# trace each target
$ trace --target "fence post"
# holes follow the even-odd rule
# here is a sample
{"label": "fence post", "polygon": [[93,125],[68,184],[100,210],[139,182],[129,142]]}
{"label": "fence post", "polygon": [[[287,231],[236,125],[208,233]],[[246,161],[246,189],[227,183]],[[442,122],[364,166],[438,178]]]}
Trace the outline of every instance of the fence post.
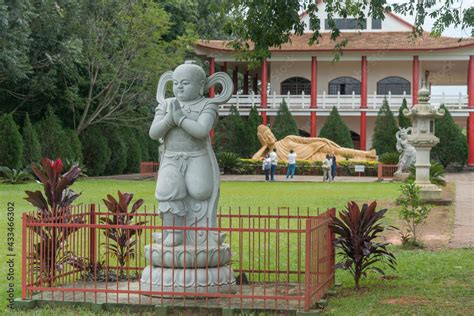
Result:
{"label": "fence post", "polygon": [[382,163],[378,163],[378,167],[377,174],[378,179],[381,180],[383,177],[383,165]]}
{"label": "fence post", "polygon": [[305,248],[305,291],[304,295],[305,299],[304,308],[305,311],[309,311],[311,307],[311,262],[310,258],[311,252],[311,219],[306,219],[305,239],[306,243]]}
{"label": "fence post", "polygon": [[97,264],[96,263],[96,228],[91,225],[96,225],[96,209],[95,204],[91,204],[90,206],[89,221],[90,226],[91,224],[89,231],[89,263],[93,265]]}
{"label": "fence post", "polygon": [[[335,247],[334,243],[335,239],[335,234],[329,227],[330,239],[330,251],[331,255],[330,264],[332,276],[332,285],[336,284],[335,283],[335,264],[336,266],[335,259]],[[333,218],[336,216],[336,210],[337,209],[333,208],[329,210],[329,213],[331,220],[329,223],[331,223]]]}
{"label": "fence post", "polygon": [[27,296],[27,283],[26,276],[27,274],[26,269],[27,265],[26,262],[27,258],[26,253],[26,249],[27,245],[26,240],[26,213],[23,213],[22,216],[22,282],[22,300],[26,300]]}

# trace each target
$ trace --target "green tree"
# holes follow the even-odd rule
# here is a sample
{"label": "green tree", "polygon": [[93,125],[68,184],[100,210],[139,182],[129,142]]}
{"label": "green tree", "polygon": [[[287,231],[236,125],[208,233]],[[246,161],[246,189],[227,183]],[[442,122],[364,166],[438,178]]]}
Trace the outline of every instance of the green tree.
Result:
{"label": "green tree", "polygon": [[144,131],[139,129],[135,129],[134,132],[136,136],[137,141],[140,146],[141,154],[141,161],[150,161],[150,158],[148,144],[147,138],[149,138],[148,133],[144,134],[146,133]]}
{"label": "green tree", "polygon": [[241,146],[243,142],[240,134],[243,129],[243,121],[241,117],[239,112],[235,106],[231,106],[230,110],[229,115],[218,121],[215,129],[214,140],[214,144],[217,151],[222,152],[232,152],[241,156],[242,150]]}
{"label": "green tree", "polygon": [[401,107],[399,108],[398,121],[398,126],[402,128],[406,128],[411,127],[411,122],[410,118],[406,117],[403,113],[403,112],[406,108],[408,110],[407,102],[405,98],[404,97]]}
{"label": "green tree", "polygon": [[385,98],[382,105],[379,110],[377,116],[375,123],[374,133],[372,139],[372,148],[374,148],[379,156],[385,153],[390,152],[396,152],[396,139],[395,135],[398,130],[397,124],[395,120],[394,116],[389,106],[387,99]]}
{"label": "green tree", "polygon": [[329,116],[321,130],[320,129],[319,137],[329,139],[333,141],[337,144],[343,147],[348,148],[354,148],[352,141],[350,130],[340,116],[335,106],[333,108]]}
{"label": "green tree", "polygon": [[15,122],[13,118],[12,114],[5,114],[0,117],[0,166],[5,166],[12,169],[19,169],[22,167],[23,153],[23,146],[24,148],[22,137],[19,131],[19,127]]}
{"label": "green tree", "polygon": [[81,140],[83,150],[84,164],[86,165],[89,175],[96,176],[103,175],[111,156],[111,151],[108,146],[107,139],[101,127],[99,126],[93,126],[83,133],[80,138]]}
{"label": "green tree", "polygon": [[42,157],[48,157],[52,159],[60,158],[63,159],[73,159],[71,144],[62,126],[61,122],[54,112],[51,106],[47,110],[45,117],[35,125],[35,127],[41,146]]}
{"label": "green tree", "polygon": [[127,151],[127,160],[126,167],[124,171],[127,173],[135,173],[139,172],[140,167],[140,163],[142,160],[141,152],[141,148],[135,138],[135,134],[132,128],[123,128],[121,132],[122,137],[126,143]]}
{"label": "green tree", "polygon": [[249,116],[247,122],[250,136],[249,137],[249,143],[250,151],[252,155],[258,151],[260,149],[261,145],[257,136],[257,132],[258,126],[262,124],[262,118],[258,112],[257,107],[253,106],[249,112]]}
{"label": "green tree", "polygon": [[65,136],[68,141],[69,141],[71,150],[68,159],[69,159],[73,162],[79,163],[83,162],[82,144],[78,135],[77,132],[71,129],[64,129]]}
{"label": "green tree", "polygon": [[462,132],[460,127],[456,124],[447,108],[443,104],[439,107],[445,110],[444,116],[435,120],[435,135],[439,138],[440,142],[432,148],[431,153],[432,159],[437,160],[445,167],[451,164],[457,164],[462,166],[466,164],[468,153],[467,138]]}
{"label": "green tree", "polygon": [[[233,17],[226,23],[225,30],[232,39],[231,44],[233,48],[241,51],[244,58],[253,61],[259,61],[270,56],[270,48],[277,48],[290,41],[292,35],[302,35],[305,30],[304,21],[299,17],[302,10],[309,15],[310,22],[309,27],[312,33],[308,40],[310,44],[316,43],[322,35],[320,31],[321,27],[321,22],[317,15],[319,1],[288,1],[284,0],[272,1],[232,0],[229,6],[222,6],[220,13],[223,18],[230,16]],[[372,1],[362,2],[351,0],[344,1],[334,0],[325,0],[325,22],[329,27],[331,40],[335,40],[339,37],[340,33],[335,20],[340,17],[355,17],[361,27],[368,18],[385,19],[384,12],[395,12],[403,15],[408,14],[415,17],[414,26],[414,34],[423,35],[423,23],[428,15],[435,20],[431,33],[435,35],[440,35],[444,29],[450,26],[459,26],[463,29],[468,29],[474,25],[474,8],[466,6],[460,10],[458,4],[449,0],[439,1],[408,1],[401,3],[390,3],[386,1]],[[343,48],[347,43],[347,39],[334,44],[336,49]],[[474,27],[471,31],[471,36],[474,36]],[[254,45],[247,45],[250,41]]]}
{"label": "green tree", "polygon": [[274,122],[271,128],[276,138],[279,140],[289,135],[299,135],[299,133],[296,122],[288,108],[286,101],[283,98],[283,102],[281,103]]}
{"label": "green tree", "polygon": [[41,159],[41,148],[36,131],[31,123],[28,113],[27,113],[25,118],[24,125],[22,130],[23,142],[24,146],[23,165],[26,166],[33,162],[38,163]]}
{"label": "green tree", "polygon": [[105,174],[111,175],[122,174],[127,166],[127,142],[123,138],[120,132],[118,127],[112,126],[106,126],[104,135],[105,134],[107,139],[107,143],[111,153],[110,159],[107,164],[105,171]]}

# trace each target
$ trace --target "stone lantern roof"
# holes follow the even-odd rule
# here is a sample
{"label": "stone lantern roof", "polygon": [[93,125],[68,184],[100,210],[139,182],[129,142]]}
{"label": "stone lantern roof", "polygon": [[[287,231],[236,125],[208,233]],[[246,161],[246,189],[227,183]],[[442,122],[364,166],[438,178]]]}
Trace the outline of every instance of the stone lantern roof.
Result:
{"label": "stone lantern roof", "polygon": [[413,119],[416,117],[431,118],[442,117],[445,113],[444,109],[438,109],[433,106],[429,103],[430,97],[430,93],[428,89],[423,82],[421,87],[418,92],[418,99],[419,103],[414,105],[411,109],[405,109],[403,113],[404,115]]}

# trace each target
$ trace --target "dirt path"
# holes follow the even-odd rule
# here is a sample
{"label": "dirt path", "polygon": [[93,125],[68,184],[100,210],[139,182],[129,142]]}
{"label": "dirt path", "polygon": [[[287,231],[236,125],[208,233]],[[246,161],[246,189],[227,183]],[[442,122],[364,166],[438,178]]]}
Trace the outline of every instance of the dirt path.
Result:
{"label": "dirt path", "polygon": [[474,172],[466,172],[464,173],[448,174],[447,180],[456,184],[455,209],[456,209],[454,223],[454,229],[453,236],[448,246],[455,248],[468,247],[474,247]]}

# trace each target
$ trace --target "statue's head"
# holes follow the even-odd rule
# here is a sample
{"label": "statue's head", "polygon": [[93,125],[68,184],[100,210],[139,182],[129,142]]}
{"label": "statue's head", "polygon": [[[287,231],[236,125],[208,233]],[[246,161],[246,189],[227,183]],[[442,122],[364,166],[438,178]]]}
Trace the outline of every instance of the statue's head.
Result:
{"label": "statue's head", "polygon": [[271,148],[277,141],[276,137],[274,135],[269,127],[264,125],[259,125],[257,129],[257,136],[263,146],[266,145],[270,147]]}
{"label": "statue's head", "polygon": [[206,77],[204,70],[198,65],[188,61],[183,64],[179,66],[174,70],[173,75],[173,92],[176,98],[180,101],[190,101],[198,98],[202,96],[205,83]]}

